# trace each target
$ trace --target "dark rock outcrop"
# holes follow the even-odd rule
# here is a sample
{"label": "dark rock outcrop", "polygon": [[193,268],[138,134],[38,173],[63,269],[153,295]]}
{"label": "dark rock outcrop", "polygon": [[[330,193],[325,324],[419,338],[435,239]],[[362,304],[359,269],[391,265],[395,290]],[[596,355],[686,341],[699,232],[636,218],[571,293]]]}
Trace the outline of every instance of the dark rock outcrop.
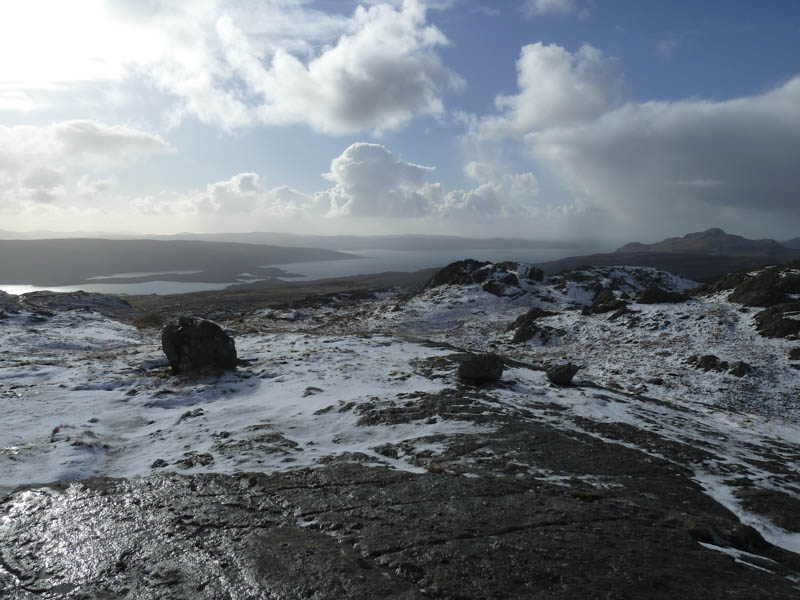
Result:
{"label": "dark rock outcrop", "polygon": [[482,289],[486,292],[494,295],[499,297],[505,295],[506,290],[507,286],[495,280],[491,280],[493,281],[488,281],[482,285]]}
{"label": "dark rock outcrop", "polygon": [[457,261],[446,266],[437,272],[430,281],[426,287],[432,288],[444,285],[467,285],[475,283],[480,283],[488,278],[488,272],[479,273],[483,268],[492,264],[487,261],[482,262],[472,259],[464,259],[466,260]]}
{"label": "dark rock outcrop", "polygon": [[536,321],[541,318],[557,314],[537,307],[533,307],[525,314],[519,317],[506,327],[506,331],[515,331],[514,335],[512,339],[512,343],[522,343],[527,341],[538,335],[544,343],[553,336],[562,333],[550,327],[537,325]]}
{"label": "dark rock outcrop", "polygon": [[756,314],[754,319],[758,330],[761,335],[765,337],[776,338],[781,337],[785,338],[800,335],[800,321],[796,318],[790,318],[800,315],[800,301],[795,301],[770,307]]}
{"label": "dark rock outcrop", "polygon": [[687,359],[687,363],[693,366],[694,368],[708,372],[709,371],[713,371],[722,372],[727,370],[730,366],[728,362],[720,360],[717,356],[709,354],[701,356],[695,355],[692,356]]}
{"label": "dark rock outcrop", "polygon": [[458,359],[460,363],[457,372],[458,377],[469,382],[494,382],[500,380],[504,369],[504,364],[501,357],[492,353],[485,353],[483,354],[468,354]]}
{"label": "dark rock outcrop", "polygon": [[202,371],[212,371],[235,370],[237,363],[237,358],[234,340],[217,324],[205,319],[189,316],[182,316],[176,321],[168,323],[162,330],[162,348],[174,373],[180,373]]}
{"label": "dark rock outcrop", "polygon": [[788,265],[767,268],[753,276],[742,274],[733,275],[726,279],[733,283],[737,278],[742,280],[732,287],[733,291],[728,298],[731,302],[735,302],[746,306],[757,306],[768,307],[787,302],[790,298],[789,294],[800,294],[800,275],[796,272],[800,264],[796,262]]}
{"label": "dark rock outcrop", "polygon": [[488,293],[499,296],[512,295],[520,292],[519,285],[522,278],[530,283],[543,281],[544,275],[541,269],[520,263],[512,262],[502,262],[494,264],[490,262],[483,262],[472,259],[467,259],[452,263],[438,271],[425,287],[432,288],[444,285],[460,285],[483,284],[482,289]]}
{"label": "dark rock outcrop", "polygon": [[571,385],[575,374],[577,373],[580,367],[570,363],[551,366],[546,372],[547,378],[554,384],[560,386],[567,386]]}
{"label": "dark rock outcrop", "polygon": [[592,315],[605,313],[619,310],[627,306],[627,302],[617,297],[610,288],[602,288],[595,296],[591,305],[582,309],[583,315]]}
{"label": "dark rock outcrop", "polygon": [[506,331],[514,330],[536,321],[541,318],[557,315],[557,313],[537,307],[531,307],[525,314],[518,317],[509,325],[506,327]]}
{"label": "dark rock outcrop", "polygon": [[800,347],[795,347],[790,350],[788,356],[789,360],[796,361],[800,361]]}
{"label": "dark rock outcrop", "polygon": [[643,304],[680,303],[685,302],[689,299],[689,295],[679,292],[668,291],[658,287],[648,287],[639,294],[636,299],[636,303]]}

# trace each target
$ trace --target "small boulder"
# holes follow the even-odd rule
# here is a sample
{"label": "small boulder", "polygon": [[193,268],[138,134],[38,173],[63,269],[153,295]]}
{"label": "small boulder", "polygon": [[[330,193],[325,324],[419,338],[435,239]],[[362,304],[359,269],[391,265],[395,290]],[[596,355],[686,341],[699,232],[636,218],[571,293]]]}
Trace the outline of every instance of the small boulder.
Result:
{"label": "small boulder", "polygon": [[708,372],[713,370],[714,371],[721,372],[726,370],[730,367],[727,361],[721,361],[716,355],[705,355],[701,356],[693,355],[686,361],[695,368]]}
{"label": "small boulder", "polygon": [[458,368],[457,374],[460,379],[472,382],[492,382],[500,380],[504,369],[504,364],[502,358],[496,354],[492,353],[485,353],[483,354],[468,354],[460,359],[460,364]]}
{"label": "small boulder", "polygon": [[737,377],[743,377],[747,375],[752,371],[752,367],[747,363],[743,361],[737,361],[732,364],[730,369],[729,374],[733,375]]}
{"label": "small boulder", "polygon": [[571,363],[569,363],[551,366],[546,372],[547,378],[554,384],[560,386],[571,386],[574,375],[579,371],[579,367]]}
{"label": "small boulder", "polygon": [[788,356],[789,360],[796,361],[800,360],[800,347],[796,347],[791,349]]}
{"label": "small boulder", "polygon": [[209,370],[215,371],[236,370],[237,358],[234,340],[217,324],[205,319],[189,316],[182,316],[176,321],[168,323],[162,330],[162,348],[174,373]]}

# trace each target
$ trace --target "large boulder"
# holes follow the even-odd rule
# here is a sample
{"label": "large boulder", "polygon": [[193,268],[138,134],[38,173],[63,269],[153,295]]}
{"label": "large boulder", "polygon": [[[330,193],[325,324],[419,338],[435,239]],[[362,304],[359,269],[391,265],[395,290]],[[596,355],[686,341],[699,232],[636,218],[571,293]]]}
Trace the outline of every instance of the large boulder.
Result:
{"label": "large boulder", "polygon": [[174,373],[233,370],[237,367],[237,356],[234,340],[216,323],[202,318],[190,316],[182,316],[177,320],[169,323],[162,329],[162,348]]}
{"label": "large boulder", "polygon": [[504,364],[502,358],[496,354],[492,353],[486,353],[482,354],[468,354],[459,359],[460,364],[457,372],[458,378],[470,382],[494,382],[500,380],[504,369]]}

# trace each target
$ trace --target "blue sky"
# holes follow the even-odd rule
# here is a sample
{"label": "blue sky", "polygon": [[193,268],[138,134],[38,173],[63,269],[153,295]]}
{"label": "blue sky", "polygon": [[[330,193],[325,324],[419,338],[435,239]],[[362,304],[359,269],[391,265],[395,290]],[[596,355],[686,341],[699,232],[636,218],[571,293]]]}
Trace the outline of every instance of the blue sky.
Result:
{"label": "blue sky", "polygon": [[14,230],[169,232],[262,230],[326,233],[430,233],[547,238],[653,239],[716,226],[747,236],[789,238],[800,234],[800,5],[796,1],[730,2],[559,0],[420,0],[355,2],[348,0],[276,0],[244,1],[88,0],[78,3],[32,0],[4,4],[0,28],[0,211],[0,228]]}

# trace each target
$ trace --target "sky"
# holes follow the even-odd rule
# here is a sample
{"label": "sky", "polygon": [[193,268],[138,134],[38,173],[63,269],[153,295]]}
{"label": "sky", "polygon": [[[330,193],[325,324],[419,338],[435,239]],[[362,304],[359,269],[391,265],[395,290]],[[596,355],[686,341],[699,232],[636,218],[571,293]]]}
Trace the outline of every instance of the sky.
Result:
{"label": "sky", "polygon": [[0,9],[0,229],[150,233],[271,231],[324,234],[426,233],[567,240],[650,241],[714,227],[750,237],[800,237],[800,5],[796,0],[745,1],[623,0],[191,0],[7,0]]}

